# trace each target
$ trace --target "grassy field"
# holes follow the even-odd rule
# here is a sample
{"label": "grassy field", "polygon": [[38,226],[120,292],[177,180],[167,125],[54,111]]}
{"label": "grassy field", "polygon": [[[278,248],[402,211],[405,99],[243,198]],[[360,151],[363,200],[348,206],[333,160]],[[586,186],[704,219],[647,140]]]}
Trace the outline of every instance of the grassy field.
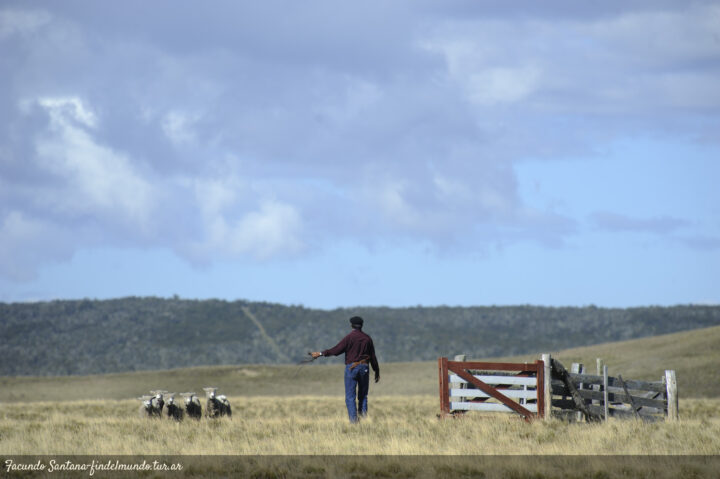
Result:
{"label": "grassy field", "polygon": [[302,396],[286,398],[258,397],[230,397],[234,413],[232,419],[173,422],[169,420],[140,418],[137,413],[139,402],[130,400],[107,401],[37,402],[27,406],[16,403],[4,405],[0,425],[0,454],[185,454],[194,455],[219,454],[526,454],[720,454],[720,400],[686,400],[682,402],[683,418],[677,423],[652,423],[614,420],[605,424],[567,423],[560,421],[527,423],[509,414],[469,414],[459,419],[437,419],[437,400],[429,396],[412,396],[370,397],[370,417],[358,425],[348,424],[343,399],[328,397]]}
{"label": "grassy field", "polygon": [[[459,419],[437,419],[437,400],[430,395],[414,396],[371,396],[369,418],[357,425],[348,424],[341,398],[316,396],[274,397],[230,396],[234,409],[233,418],[188,420],[178,423],[164,419],[138,418],[136,400],[108,400],[19,403],[5,404],[0,419],[0,457],[22,461],[25,454],[46,458],[69,455],[77,463],[77,456],[126,461],[132,457],[184,464],[186,476],[223,476],[231,473],[249,477],[354,477],[511,477],[522,478],[565,477],[717,477],[720,454],[720,399],[688,399],[681,402],[682,418],[677,422],[648,423],[613,420],[604,424],[568,423],[559,421],[527,423],[509,414],[469,414]],[[70,477],[88,477],[84,472]],[[667,464],[664,456],[675,458]],[[176,472],[163,477],[179,477]]]}
{"label": "grassy field", "polygon": [[[665,369],[676,369],[679,382],[681,421],[649,423],[613,420],[604,424],[568,423],[558,421],[526,423],[511,415],[470,413],[459,419],[438,419],[437,366],[435,362],[382,364],[382,382],[371,385],[370,417],[358,425],[349,425],[344,406],[341,365],[316,362],[305,366],[229,366],[79,377],[36,378],[8,377],[0,379],[0,455],[177,455],[182,456],[237,455],[277,457],[292,455],[334,456],[379,455],[384,457],[410,455],[492,455],[549,456],[702,455],[709,458],[720,458],[720,399],[717,371],[720,327],[702,330],[552,353],[568,366],[573,360],[593,365],[596,357],[604,358],[612,373],[635,379],[659,379]],[[494,477],[491,469],[482,470],[461,460],[422,469],[415,460],[392,465],[380,460],[370,469],[358,462],[335,465],[309,463],[299,469],[295,463],[244,466],[257,477],[369,477],[393,477],[432,476],[445,467],[455,475]],[[229,396],[233,407],[233,419],[174,422],[140,418],[135,397],[157,388],[180,392],[188,390],[202,391],[202,387],[213,385]],[[642,478],[648,467],[657,467],[656,474],[668,478],[690,474],[701,478],[717,464],[694,466],[681,461],[668,469],[656,461],[635,469]],[[515,477],[564,477],[550,473],[537,475],[537,468],[521,467]],[[627,463],[616,466],[623,477],[637,477],[627,473]],[[512,360],[533,360],[537,357],[512,358]]]}

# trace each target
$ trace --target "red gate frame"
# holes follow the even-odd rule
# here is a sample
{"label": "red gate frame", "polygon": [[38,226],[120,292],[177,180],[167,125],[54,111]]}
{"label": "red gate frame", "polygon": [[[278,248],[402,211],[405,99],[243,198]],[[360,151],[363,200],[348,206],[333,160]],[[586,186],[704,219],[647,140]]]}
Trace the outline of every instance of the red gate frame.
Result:
{"label": "red gate frame", "polygon": [[[506,363],[450,361],[445,357],[440,357],[438,361],[439,373],[440,407],[443,415],[450,415],[449,371],[453,372],[466,381],[500,402],[522,416],[527,421],[544,417],[544,364],[542,360],[538,360],[533,363]],[[476,378],[466,370],[518,371],[524,373],[535,373],[537,382],[537,414],[533,413],[512,399],[502,394],[501,390],[495,388]]]}

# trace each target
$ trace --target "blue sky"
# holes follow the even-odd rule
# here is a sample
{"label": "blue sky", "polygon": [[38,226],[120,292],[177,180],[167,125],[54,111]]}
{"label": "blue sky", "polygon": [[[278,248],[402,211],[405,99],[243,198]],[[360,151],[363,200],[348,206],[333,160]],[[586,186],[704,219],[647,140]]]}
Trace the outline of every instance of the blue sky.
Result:
{"label": "blue sky", "polygon": [[588,2],[403,1],[213,2],[210,7],[192,2],[68,2],[4,1],[0,14],[0,302],[138,296],[244,299],[328,308],[363,305],[475,305],[508,304],[628,306],[720,303],[720,42],[720,1]]}

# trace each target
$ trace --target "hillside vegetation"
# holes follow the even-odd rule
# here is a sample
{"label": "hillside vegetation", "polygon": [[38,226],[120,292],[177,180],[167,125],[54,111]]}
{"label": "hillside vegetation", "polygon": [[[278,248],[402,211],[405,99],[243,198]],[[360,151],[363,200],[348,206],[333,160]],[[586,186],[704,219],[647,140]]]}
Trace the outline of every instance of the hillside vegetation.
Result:
{"label": "hillside vegetation", "polygon": [[[236,397],[283,396],[330,396],[343,397],[342,366],[322,358],[304,366],[272,365],[236,365],[186,368],[163,371],[148,371],[99,375],[51,377],[0,377],[0,402],[39,401],[118,400],[137,397],[153,389],[163,389],[175,392],[192,390],[201,393],[204,386],[218,386],[221,393]],[[720,373],[717,367],[720,362],[720,326],[648,338],[552,352],[553,356],[569,367],[572,362],[581,362],[594,369],[596,357],[603,358],[612,376],[620,374],[627,379],[660,380],[666,369],[676,370],[680,398],[720,398]],[[428,396],[437,402],[438,390],[437,360],[411,363],[381,363],[381,382],[371,385],[371,396]],[[538,356],[527,355],[499,359],[519,362],[537,360]],[[467,359],[489,359],[471,356]]]}
{"label": "hillside vegetation", "polygon": [[473,357],[486,357],[530,354],[720,325],[720,306],[688,306],[609,309],[591,306],[558,308],[527,306],[450,307],[446,306],[398,308],[373,307],[327,310],[244,301],[192,300],[131,297],[111,300],[87,300],[0,304],[0,375],[82,375],[132,371],[162,370],[197,366],[243,364],[291,364],[305,357],[307,351],[332,347],[349,330],[348,317],[361,314],[366,320],[365,330],[374,338],[380,362],[426,361],[463,352]]}

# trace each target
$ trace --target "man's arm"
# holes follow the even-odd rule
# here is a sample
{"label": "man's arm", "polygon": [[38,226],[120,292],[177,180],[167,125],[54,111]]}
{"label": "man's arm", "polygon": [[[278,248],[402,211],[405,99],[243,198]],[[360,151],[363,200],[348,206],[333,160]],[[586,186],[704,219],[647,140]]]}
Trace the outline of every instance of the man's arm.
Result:
{"label": "man's arm", "polygon": [[321,352],[310,352],[311,355],[314,359],[320,356],[336,356],[340,354],[344,353],[347,347],[347,335],[334,347]]}
{"label": "man's arm", "polygon": [[375,373],[375,383],[379,382],[380,378],[380,374],[379,365],[375,354],[374,345],[371,339],[370,346],[370,364],[372,368]]}

